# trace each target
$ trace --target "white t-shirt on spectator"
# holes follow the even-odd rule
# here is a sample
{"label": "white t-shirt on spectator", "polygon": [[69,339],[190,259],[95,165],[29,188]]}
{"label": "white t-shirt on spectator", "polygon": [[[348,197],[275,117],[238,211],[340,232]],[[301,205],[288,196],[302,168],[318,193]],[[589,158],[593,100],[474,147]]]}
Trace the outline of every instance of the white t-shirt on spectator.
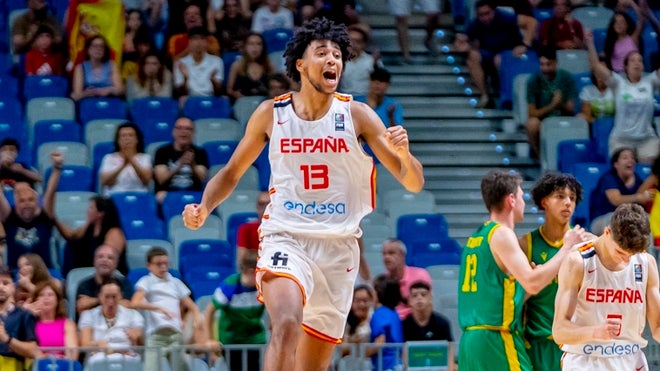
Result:
{"label": "white t-shirt on spectator", "polygon": [[144,326],[144,320],[138,311],[126,308],[120,305],[118,307],[113,326],[109,327],[109,323],[104,317],[100,306],[82,312],[77,326],[81,330],[85,328],[92,328],[93,332],[93,342],[107,342],[110,349],[126,349],[131,347],[132,345],[126,333],[127,329],[142,329]]}
{"label": "white t-shirt on spectator", "polygon": [[150,274],[139,279],[135,286],[136,291],[142,289],[145,293],[145,300],[151,304],[163,308],[174,314],[174,318],[169,318],[159,311],[151,310],[145,311],[146,317],[146,333],[151,334],[160,329],[167,328],[173,329],[181,332],[182,324],[180,305],[181,300],[187,297],[191,294],[190,290],[177,278],[167,273],[164,279],[161,279],[150,273]]}
{"label": "white t-shirt on spectator", "polygon": [[272,13],[267,6],[262,6],[255,11],[253,15],[251,28],[253,32],[262,33],[263,31],[278,28],[284,28],[293,30],[294,26],[294,20],[293,13],[288,9],[281,6],[276,13]]}
{"label": "white t-shirt on spectator", "polygon": [[[177,63],[182,63],[187,67],[188,73],[187,86],[189,96],[213,96],[214,94],[212,79],[217,82],[222,82],[224,77],[224,64],[221,58],[207,53],[198,64],[190,54],[180,59]],[[184,77],[178,67],[174,67],[174,85],[178,87],[184,84]]]}
{"label": "white t-shirt on spectator", "polygon": [[[143,184],[135,170],[130,164],[122,169],[118,176],[114,185],[110,186],[105,186],[103,193],[106,196],[120,192],[148,192],[148,185]],[[103,157],[99,172],[102,173],[110,173],[124,165],[124,159],[118,152],[108,154]],[[136,156],[136,160],[139,166],[143,168],[151,169],[152,167],[151,157],[147,154],[143,153],[138,153]]]}

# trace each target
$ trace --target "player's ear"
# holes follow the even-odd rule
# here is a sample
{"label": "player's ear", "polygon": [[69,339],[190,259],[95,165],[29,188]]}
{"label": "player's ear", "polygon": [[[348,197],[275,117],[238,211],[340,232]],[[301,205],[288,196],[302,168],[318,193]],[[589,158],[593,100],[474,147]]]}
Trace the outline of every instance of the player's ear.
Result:
{"label": "player's ear", "polygon": [[304,62],[303,59],[297,59],[296,62],[296,69],[300,72],[302,71]]}

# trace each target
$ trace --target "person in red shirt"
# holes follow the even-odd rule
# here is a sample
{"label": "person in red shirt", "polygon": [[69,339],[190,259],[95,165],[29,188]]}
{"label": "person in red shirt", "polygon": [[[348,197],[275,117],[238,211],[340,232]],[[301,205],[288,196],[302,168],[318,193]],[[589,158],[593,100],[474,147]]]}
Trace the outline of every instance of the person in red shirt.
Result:
{"label": "person in red shirt", "polygon": [[553,11],[553,17],[542,22],[539,34],[539,40],[541,45],[553,48],[557,50],[566,49],[582,49],[584,46],[583,40],[584,36],[583,28],[580,22],[571,16],[571,4],[570,0],[554,0]]}
{"label": "person in red shirt", "polygon": [[261,192],[257,198],[256,205],[257,215],[257,219],[245,223],[239,226],[237,233],[236,245],[237,249],[236,253],[237,259],[239,263],[248,250],[258,251],[260,242],[258,230],[264,213],[267,206],[270,202],[270,196],[268,192]]}
{"label": "person in red shirt", "polygon": [[54,31],[50,26],[43,24],[39,26],[34,39],[33,48],[26,54],[25,61],[25,71],[26,75],[63,75],[65,64],[62,54],[53,48],[54,42]]}

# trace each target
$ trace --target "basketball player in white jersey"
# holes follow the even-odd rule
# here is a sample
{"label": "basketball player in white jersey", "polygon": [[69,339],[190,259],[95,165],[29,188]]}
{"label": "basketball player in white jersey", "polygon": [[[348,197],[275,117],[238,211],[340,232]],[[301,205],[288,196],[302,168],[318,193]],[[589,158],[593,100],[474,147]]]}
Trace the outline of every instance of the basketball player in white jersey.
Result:
{"label": "basketball player in white jersey", "polygon": [[636,204],[622,204],[613,213],[610,224],[599,238],[585,244],[567,258],[560,268],[552,334],[555,340],[565,352],[562,359],[562,370],[612,370],[649,370],[643,349],[648,343],[642,336],[647,318],[654,339],[660,340],[660,298],[658,269],[655,258],[646,252],[650,242],[650,229],[648,215],[642,207]]}
{"label": "basketball player in white jersey", "polygon": [[186,205],[183,214],[184,224],[193,230],[199,228],[213,209],[229,196],[240,178],[268,143],[272,173],[269,192],[271,200],[264,214],[260,228],[261,242],[257,271],[257,284],[272,324],[272,335],[265,355],[264,370],[325,371],[329,365],[334,348],[342,337],[360,260],[357,238],[361,233],[358,222],[374,208],[374,185],[375,177],[373,161],[362,150],[359,139],[364,140],[384,166],[410,191],[419,192],[424,184],[422,165],[410,154],[407,132],[402,126],[386,127],[374,111],[366,105],[353,101],[351,96],[336,93],[344,64],[349,56],[349,40],[346,28],[325,19],[314,19],[303,25],[288,44],[284,55],[288,75],[301,83],[300,92],[288,93],[262,103],[249,120],[245,134],[227,165],[209,181],[200,204]]}

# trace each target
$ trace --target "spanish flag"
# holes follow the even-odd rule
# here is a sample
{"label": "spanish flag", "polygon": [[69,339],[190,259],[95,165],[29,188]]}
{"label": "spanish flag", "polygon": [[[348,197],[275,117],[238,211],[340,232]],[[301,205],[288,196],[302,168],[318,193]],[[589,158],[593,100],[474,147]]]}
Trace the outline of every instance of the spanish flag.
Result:
{"label": "spanish flag", "polygon": [[87,38],[100,34],[106,39],[111,50],[111,59],[115,61],[119,66],[121,57],[123,41],[125,30],[125,18],[122,0],[70,0],[67,27],[69,38],[69,50],[71,59],[76,66],[84,60],[84,45]]}

